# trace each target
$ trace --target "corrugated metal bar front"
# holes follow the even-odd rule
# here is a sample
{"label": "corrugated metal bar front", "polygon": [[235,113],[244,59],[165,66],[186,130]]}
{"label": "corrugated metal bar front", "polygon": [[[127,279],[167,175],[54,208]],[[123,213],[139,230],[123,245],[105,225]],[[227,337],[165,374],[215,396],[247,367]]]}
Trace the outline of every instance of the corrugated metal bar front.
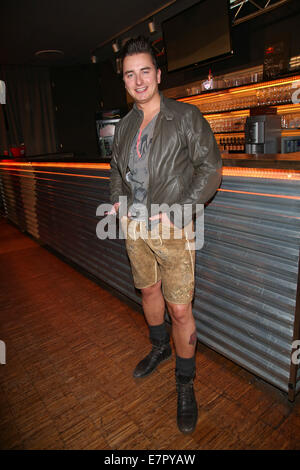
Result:
{"label": "corrugated metal bar front", "polygon": [[295,376],[295,388],[291,390],[292,395],[290,399],[293,399],[300,389],[300,249],[299,251],[299,264],[297,296],[296,297],[296,307],[294,329],[294,338],[292,359],[291,372],[291,381],[293,384],[293,379]]}
{"label": "corrugated metal bar front", "polygon": [[[296,394],[299,393],[300,387],[300,368],[298,367],[297,375],[296,388]],[[300,355],[298,353],[297,358],[298,361],[300,359]]]}
{"label": "corrugated metal bar front", "polygon": [[292,347],[298,271],[300,226],[300,181],[283,180],[267,178],[224,176],[221,187],[216,196],[205,210],[205,244],[203,249],[197,253],[196,290],[194,310],[199,340],[288,393],[290,369],[290,358]]}
{"label": "corrugated metal bar front", "polygon": [[[287,393],[289,385],[295,312],[300,240],[300,181],[292,178],[280,179],[276,174],[267,178],[245,176],[242,169],[239,174],[233,176],[225,172],[220,189],[205,210],[205,241],[203,249],[196,252],[196,285],[193,309],[196,320],[199,340]],[[33,235],[114,288],[140,304],[141,300],[134,288],[129,264],[123,240],[99,239],[96,234],[96,227],[101,218],[95,215],[99,204],[109,201],[109,172],[96,165],[76,165],[34,164],[25,166],[0,166],[6,209],[8,218]],[[299,381],[292,385],[299,389]]]}
{"label": "corrugated metal bar front", "polygon": [[100,240],[96,234],[96,227],[101,218],[96,216],[97,207],[101,204],[109,202],[109,177],[108,173],[94,166],[88,169],[72,167],[58,168],[47,167],[47,173],[39,168],[35,169],[37,199],[37,211],[39,223],[39,232],[41,240],[95,276],[104,281],[133,300],[139,302],[140,300],[133,286],[130,268],[125,248],[124,241],[108,239]]}
{"label": "corrugated metal bar front", "polygon": [[8,218],[22,229],[27,231],[42,242],[53,248],[95,276],[104,281],[136,302],[140,303],[140,297],[133,285],[131,272],[123,240],[100,240],[96,234],[96,227],[101,218],[96,216],[96,211],[99,204],[109,202],[109,172],[101,170],[101,165],[91,165],[88,169],[81,165],[58,165],[28,164],[26,165],[0,166],[6,201]]}

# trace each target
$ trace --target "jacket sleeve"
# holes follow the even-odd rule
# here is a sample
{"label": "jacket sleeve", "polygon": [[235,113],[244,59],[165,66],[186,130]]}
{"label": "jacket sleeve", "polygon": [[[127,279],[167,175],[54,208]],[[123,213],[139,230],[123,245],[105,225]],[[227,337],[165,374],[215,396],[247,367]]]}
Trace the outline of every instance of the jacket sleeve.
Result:
{"label": "jacket sleeve", "polygon": [[112,150],[112,156],[110,164],[111,168],[110,177],[110,200],[112,204],[119,202],[119,198],[122,194],[122,177],[120,173],[119,168],[117,163],[119,154],[119,126],[117,125],[115,129],[115,133],[114,138]]}
{"label": "jacket sleeve", "polygon": [[204,204],[214,195],[220,184],[221,180],[222,158],[212,130],[200,111],[197,107],[191,105],[191,111],[184,116],[184,126],[189,152],[189,156],[192,162],[194,168],[194,172],[191,184],[179,202],[180,205],[188,204],[192,204],[194,214],[196,210],[195,204]]}

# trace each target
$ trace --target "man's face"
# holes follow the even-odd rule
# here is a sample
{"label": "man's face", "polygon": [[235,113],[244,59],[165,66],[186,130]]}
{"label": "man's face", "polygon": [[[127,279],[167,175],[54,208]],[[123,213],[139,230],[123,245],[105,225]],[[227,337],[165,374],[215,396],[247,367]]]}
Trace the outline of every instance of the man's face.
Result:
{"label": "man's face", "polygon": [[152,99],[158,95],[158,84],[160,83],[161,75],[160,69],[157,70],[152,61],[150,54],[146,53],[138,53],[130,56],[126,56],[123,62],[123,77],[126,89],[137,104],[142,104],[149,103]]}

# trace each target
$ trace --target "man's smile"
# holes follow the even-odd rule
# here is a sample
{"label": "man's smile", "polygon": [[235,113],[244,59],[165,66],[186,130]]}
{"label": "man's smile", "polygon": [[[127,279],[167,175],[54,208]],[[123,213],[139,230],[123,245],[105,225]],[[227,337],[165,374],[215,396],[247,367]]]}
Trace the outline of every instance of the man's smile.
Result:
{"label": "man's smile", "polygon": [[134,90],[138,93],[141,93],[147,90],[147,88],[145,85],[144,87],[138,88],[137,88]]}

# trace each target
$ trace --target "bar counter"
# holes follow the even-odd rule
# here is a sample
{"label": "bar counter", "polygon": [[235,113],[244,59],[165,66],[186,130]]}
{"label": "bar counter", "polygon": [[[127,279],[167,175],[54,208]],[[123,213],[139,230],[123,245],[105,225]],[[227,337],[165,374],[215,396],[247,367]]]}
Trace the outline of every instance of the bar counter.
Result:
{"label": "bar counter", "polygon": [[[198,340],[286,393],[289,400],[293,401],[300,388],[299,347],[296,341],[300,339],[299,260],[300,234],[300,153],[271,155],[223,155],[223,177],[221,185],[214,198],[205,207],[205,246],[196,252],[196,284],[193,311],[196,319]],[[0,211],[12,222],[63,258],[137,304],[141,305],[140,293],[134,289],[130,268],[123,239],[99,239],[96,234],[96,227],[101,217],[96,215],[97,206],[109,202],[109,175],[110,167],[108,163],[30,162],[14,162],[0,161]]]}

